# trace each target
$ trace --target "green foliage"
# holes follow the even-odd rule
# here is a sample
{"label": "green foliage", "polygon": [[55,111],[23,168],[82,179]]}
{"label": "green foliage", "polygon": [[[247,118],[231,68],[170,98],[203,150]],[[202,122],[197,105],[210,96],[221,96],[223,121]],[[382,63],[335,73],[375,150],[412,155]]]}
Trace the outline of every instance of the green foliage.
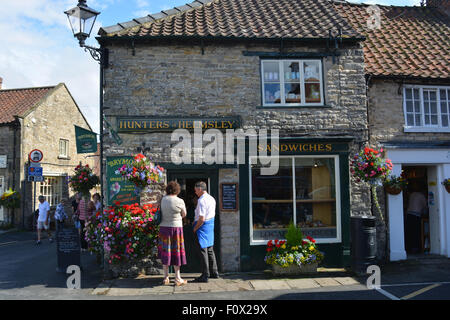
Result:
{"label": "green foliage", "polygon": [[301,229],[296,227],[292,221],[291,221],[288,227],[285,237],[287,241],[288,246],[298,246],[302,244],[303,236]]}

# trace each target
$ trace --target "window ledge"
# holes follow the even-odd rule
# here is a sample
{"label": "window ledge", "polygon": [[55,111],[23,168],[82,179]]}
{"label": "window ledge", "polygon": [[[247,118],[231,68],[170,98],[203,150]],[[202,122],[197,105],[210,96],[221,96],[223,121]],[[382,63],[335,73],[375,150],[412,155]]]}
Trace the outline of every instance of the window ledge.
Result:
{"label": "window ledge", "polygon": [[62,156],[60,155],[56,158],[63,160],[71,160],[71,158],[67,156]]}
{"label": "window ledge", "polygon": [[266,106],[260,105],[261,106],[256,106],[256,109],[301,109],[320,108],[332,108],[332,106],[330,105],[310,105],[312,106],[306,105],[299,106],[283,105],[279,105],[275,106],[275,105]]}
{"label": "window ledge", "polygon": [[424,127],[404,127],[404,132],[417,133],[450,133],[450,128],[442,128]]}

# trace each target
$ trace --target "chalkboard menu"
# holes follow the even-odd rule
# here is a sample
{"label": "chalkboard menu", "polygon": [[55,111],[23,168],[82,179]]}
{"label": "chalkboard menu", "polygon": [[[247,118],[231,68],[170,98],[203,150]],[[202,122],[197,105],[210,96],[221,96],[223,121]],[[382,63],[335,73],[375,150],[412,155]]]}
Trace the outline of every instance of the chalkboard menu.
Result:
{"label": "chalkboard menu", "polygon": [[221,198],[221,210],[224,211],[238,211],[238,184],[236,183],[222,183],[220,188]]}
{"label": "chalkboard menu", "polygon": [[78,230],[75,228],[62,228],[56,233],[57,255],[57,271],[65,273],[68,266],[73,265],[80,266],[80,239]]}

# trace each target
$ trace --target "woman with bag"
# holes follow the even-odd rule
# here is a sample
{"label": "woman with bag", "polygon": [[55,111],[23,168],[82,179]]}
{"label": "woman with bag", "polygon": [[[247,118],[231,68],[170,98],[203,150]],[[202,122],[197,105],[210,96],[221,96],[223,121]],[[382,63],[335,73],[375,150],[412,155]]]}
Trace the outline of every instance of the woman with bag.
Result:
{"label": "woman with bag", "polygon": [[178,197],[181,189],[179,184],[175,181],[172,181],[167,184],[166,191],[167,195],[162,198],[160,208],[161,219],[158,246],[158,258],[160,258],[162,262],[164,270],[164,277],[163,284],[167,285],[170,283],[169,278],[169,266],[173,265],[175,269],[175,285],[178,286],[185,285],[188,281],[181,279],[180,269],[181,265],[185,265],[186,261],[182,220],[186,215],[186,207],[184,201]]}

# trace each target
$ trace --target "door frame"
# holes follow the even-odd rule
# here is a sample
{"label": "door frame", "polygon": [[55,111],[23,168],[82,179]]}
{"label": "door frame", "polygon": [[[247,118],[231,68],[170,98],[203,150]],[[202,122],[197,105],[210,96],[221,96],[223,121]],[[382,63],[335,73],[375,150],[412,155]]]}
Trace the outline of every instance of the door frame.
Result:
{"label": "door frame", "polygon": [[219,200],[218,167],[201,165],[178,165],[163,164],[159,164],[164,167],[167,172],[167,182],[172,180],[169,178],[177,175],[186,178],[193,178],[197,177],[200,179],[208,178],[208,193],[216,199],[216,210],[214,232],[214,249],[216,257],[216,261],[220,272],[222,272],[221,253],[221,242]]}

